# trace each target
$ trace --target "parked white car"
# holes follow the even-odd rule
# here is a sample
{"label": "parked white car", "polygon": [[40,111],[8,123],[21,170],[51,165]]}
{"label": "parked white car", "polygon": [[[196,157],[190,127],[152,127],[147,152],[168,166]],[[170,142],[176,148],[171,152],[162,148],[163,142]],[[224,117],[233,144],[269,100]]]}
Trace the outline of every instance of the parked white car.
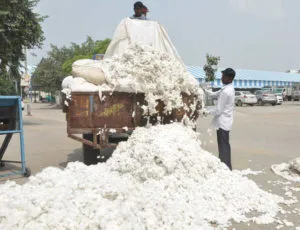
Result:
{"label": "parked white car", "polygon": [[281,95],[276,95],[277,103],[279,105],[281,105],[283,102],[283,96]]}
{"label": "parked white car", "polygon": [[258,104],[258,105],[263,106],[265,104],[272,104],[270,105],[275,106],[277,103],[277,99],[275,94],[271,91],[261,90],[259,90],[255,92],[256,98],[257,96]]}
{"label": "parked white car", "polygon": [[238,106],[243,106],[241,105],[246,104],[252,106],[257,103],[257,99],[255,95],[248,91],[236,91],[235,94],[235,104]]}
{"label": "parked white car", "polygon": [[275,88],[272,92],[275,94],[278,106],[279,105],[280,105],[282,104],[284,99],[284,95],[285,89],[279,88]]}

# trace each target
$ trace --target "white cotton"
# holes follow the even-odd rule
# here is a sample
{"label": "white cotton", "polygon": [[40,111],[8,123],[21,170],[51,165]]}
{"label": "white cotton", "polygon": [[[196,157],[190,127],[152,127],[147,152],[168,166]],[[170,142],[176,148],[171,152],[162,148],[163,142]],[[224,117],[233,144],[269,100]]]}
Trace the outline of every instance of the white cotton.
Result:
{"label": "white cotton", "polygon": [[207,131],[208,135],[211,136],[212,136],[212,129],[208,128]]}
{"label": "white cotton", "polygon": [[291,161],[290,162],[290,167],[291,169],[296,171],[299,175],[300,177],[300,157],[299,157]]}
{"label": "white cotton", "polygon": [[73,87],[72,86],[72,91],[79,92],[94,92],[98,91],[98,87],[90,83],[86,82],[80,85],[77,85]]}
{"label": "white cotton", "polygon": [[109,133],[114,134],[117,132],[116,129],[109,129]]}
{"label": "white cotton", "polygon": [[261,171],[253,171],[249,168],[242,170],[233,170],[233,172],[237,173],[243,176],[244,174],[244,176],[249,175],[258,175],[264,173]]}
{"label": "white cotton", "polygon": [[[184,107],[184,103],[182,99],[181,93],[191,94],[195,95],[200,102],[203,96],[203,92],[197,81],[176,58],[166,53],[162,53],[155,50],[152,47],[138,44],[133,44],[122,54],[120,56],[116,55],[109,59],[105,59],[103,62],[103,70],[105,74],[106,80],[112,87],[115,91],[128,92],[141,92],[145,93],[145,98],[148,103],[147,107],[150,114],[156,113],[157,100],[163,101],[165,105],[165,113],[172,110],[172,109]],[[189,107],[194,112],[196,108],[196,102]]]}
{"label": "white cotton", "polygon": [[283,220],[284,224],[289,227],[291,227],[295,225],[293,223],[286,220]]}
{"label": "white cotton", "polygon": [[285,163],[274,165],[271,166],[272,171],[278,175],[290,181],[296,182],[300,182],[300,157],[297,158],[293,160],[288,163]]}
{"label": "white cotton", "polygon": [[159,125],[148,128],[137,128],[126,142],[121,142],[118,146],[110,159],[104,164],[93,165],[88,167],[81,163],[69,163],[66,169],[62,170],[52,167],[47,168],[35,176],[30,177],[28,182],[22,186],[12,182],[8,182],[0,186],[0,229],[137,229],[212,229],[216,227],[223,229],[231,225],[232,221],[241,222],[271,223],[282,209],[278,205],[284,202],[283,198],[269,193],[260,189],[253,181],[229,170],[219,159],[202,149],[199,134],[179,123],[175,123],[168,125]]}
{"label": "white cotton", "polygon": [[70,88],[73,83],[74,79],[73,76],[67,76],[69,77],[65,77],[62,82],[62,87],[63,89],[68,88]]}
{"label": "white cotton", "polygon": [[[203,92],[199,85],[197,80],[190,74],[182,63],[169,54],[156,51],[150,46],[136,44],[132,44],[120,56],[116,55],[109,59],[107,58],[103,61],[102,66],[105,75],[106,83],[97,86],[87,82],[82,78],[78,77],[72,79],[72,84],[63,84],[63,87],[70,88],[72,92],[94,92],[96,86],[99,92],[108,91],[115,92],[113,91],[133,93],[144,93],[147,105],[142,105],[145,114],[153,115],[157,113],[156,107],[159,100],[163,102],[165,106],[163,113],[167,114],[176,109],[184,108],[192,114],[200,108],[196,106],[203,101]],[[188,107],[187,102],[183,100],[182,93],[189,96],[194,94],[194,97]],[[69,77],[63,81],[69,83]]]}

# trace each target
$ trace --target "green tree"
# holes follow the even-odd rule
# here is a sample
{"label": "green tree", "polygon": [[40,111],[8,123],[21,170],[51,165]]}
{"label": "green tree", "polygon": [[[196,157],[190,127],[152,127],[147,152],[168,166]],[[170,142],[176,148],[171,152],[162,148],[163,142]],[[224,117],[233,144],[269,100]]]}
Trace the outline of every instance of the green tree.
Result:
{"label": "green tree", "polygon": [[217,67],[218,64],[220,60],[220,57],[217,57],[212,55],[206,54],[206,63],[203,68],[203,69],[205,72],[206,77],[205,80],[206,82],[210,82],[215,80],[215,74],[218,68]]}
{"label": "green tree", "polygon": [[35,71],[33,75],[32,86],[34,90],[41,89],[47,92],[53,93],[60,88],[61,82],[63,78],[60,71],[60,68],[58,68],[58,64],[55,60],[50,58],[45,58],[47,59],[42,59]]}
{"label": "green tree", "polygon": [[60,48],[51,44],[51,49],[48,53],[47,58],[43,58],[41,62],[38,65],[34,73],[33,86],[37,86],[41,89],[45,91],[53,93],[56,91],[61,89],[61,83],[64,77],[70,75],[72,70],[72,65],[76,60],[83,59],[91,59],[94,54],[104,54],[110,42],[110,39],[107,39],[99,41],[95,41],[90,37],[88,36],[85,42],[80,45],[73,43],[68,47],[64,46]]}
{"label": "green tree", "polygon": [[0,76],[0,95],[11,95],[16,94],[15,88],[13,83],[14,82],[5,78],[7,77],[1,76]]}
{"label": "green tree", "polygon": [[42,29],[40,24],[45,18],[36,13],[33,12],[33,8],[38,4],[39,0],[1,0],[0,3],[0,72],[1,76],[5,76],[9,75],[11,79],[12,78],[19,78],[19,72],[20,62],[24,60],[24,48],[29,48],[40,47],[44,38]]}

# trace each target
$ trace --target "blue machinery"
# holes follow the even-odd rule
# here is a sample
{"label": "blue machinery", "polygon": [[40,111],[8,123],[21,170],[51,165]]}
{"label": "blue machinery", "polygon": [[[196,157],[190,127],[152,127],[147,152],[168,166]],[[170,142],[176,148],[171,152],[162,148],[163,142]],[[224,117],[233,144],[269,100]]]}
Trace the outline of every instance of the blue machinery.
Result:
{"label": "blue machinery", "polygon": [[[26,167],[25,160],[24,139],[22,114],[21,97],[17,96],[0,96],[0,135],[6,135],[4,139],[0,148],[0,170],[5,167],[5,163],[21,163],[21,170],[8,173],[4,174],[0,174],[0,177],[3,177],[15,175],[22,175],[28,177],[30,176],[30,170]],[[12,138],[13,134],[19,134],[20,138],[20,143],[21,161],[6,161],[2,159]]]}

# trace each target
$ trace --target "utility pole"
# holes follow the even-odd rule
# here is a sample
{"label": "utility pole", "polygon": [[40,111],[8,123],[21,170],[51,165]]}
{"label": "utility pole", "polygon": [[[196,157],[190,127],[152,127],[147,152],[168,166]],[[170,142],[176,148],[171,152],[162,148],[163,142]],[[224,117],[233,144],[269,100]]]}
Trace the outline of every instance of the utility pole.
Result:
{"label": "utility pole", "polygon": [[[29,84],[27,88],[28,88],[27,94],[26,98],[27,96],[27,116],[32,116],[31,111],[30,101],[29,96],[31,88],[31,81],[29,78]],[[27,56],[27,50],[28,49],[24,48],[25,60],[25,75],[26,77],[29,76],[28,71]],[[21,93],[22,91],[22,86],[21,88]]]}

